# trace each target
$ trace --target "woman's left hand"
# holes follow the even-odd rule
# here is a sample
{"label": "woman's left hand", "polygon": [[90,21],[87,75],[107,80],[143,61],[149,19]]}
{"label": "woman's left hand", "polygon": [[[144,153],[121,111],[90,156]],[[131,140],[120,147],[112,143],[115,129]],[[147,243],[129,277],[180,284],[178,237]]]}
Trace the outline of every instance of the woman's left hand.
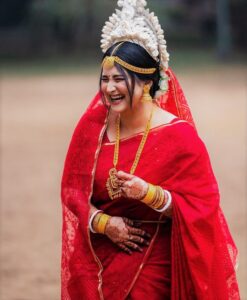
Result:
{"label": "woman's left hand", "polygon": [[148,189],[148,183],[142,179],[136,176],[126,173],[122,171],[117,171],[117,176],[119,180],[120,183],[121,181],[121,189],[123,196],[129,198],[137,200],[140,200],[144,198],[147,193]]}

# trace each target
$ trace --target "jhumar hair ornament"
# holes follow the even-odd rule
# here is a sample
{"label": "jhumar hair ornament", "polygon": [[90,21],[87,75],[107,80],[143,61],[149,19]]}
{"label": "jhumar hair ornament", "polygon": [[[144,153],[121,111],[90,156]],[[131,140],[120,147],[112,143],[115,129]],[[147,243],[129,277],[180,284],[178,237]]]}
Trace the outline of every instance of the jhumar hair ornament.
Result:
{"label": "jhumar hair ornament", "polygon": [[157,70],[154,68],[142,68],[134,66],[130,64],[129,64],[121,59],[117,56],[106,56],[103,61],[101,65],[109,69],[113,67],[114,66],[114,62],[116,62],[125,68],[131,71],[142,74],[151,74],[155,72]]}

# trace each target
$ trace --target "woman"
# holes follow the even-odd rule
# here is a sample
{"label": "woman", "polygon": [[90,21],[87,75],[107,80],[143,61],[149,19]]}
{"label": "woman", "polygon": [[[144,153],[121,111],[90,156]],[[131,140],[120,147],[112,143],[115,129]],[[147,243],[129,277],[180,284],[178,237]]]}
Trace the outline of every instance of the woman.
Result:
{"label": "woman", "polygon": [[[168,56],[162,40],[160,28],[152,15],[144,9],[145,1],[127,1],[118,1],[123,10],[110,19],[103,31],[102,47],[104,51],[100,81],[100,92],[92,102],[80,121],[73,136],[66,160],[62,184],[63,217],[62,299],[131,299],[136,300],[145,298],[156,299],[240,299],[234,269],[236,249],[219,206],[219,194],[206,149],[196,132],[189,109],[180,87],[173,73],[167,66]],[[155,33],[157,37],[155,50],[151,42]],[[140,33],[142,28],[147,37]],[[168,90],[163,92],[167,82]],[[118,30],[124,23],[124,29]],[[165,67],[165,72],[159,69]]]}

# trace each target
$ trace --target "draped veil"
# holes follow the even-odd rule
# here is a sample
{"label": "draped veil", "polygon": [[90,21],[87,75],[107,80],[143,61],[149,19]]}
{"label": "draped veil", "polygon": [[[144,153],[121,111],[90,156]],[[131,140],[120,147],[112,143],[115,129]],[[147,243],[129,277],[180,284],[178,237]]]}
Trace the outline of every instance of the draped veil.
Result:
{"label": "draped veil", "polygon": [[[206,189],[211,201],[204,205],[204,199],[199,199],[198,195],[189,194],[187,190],[183,192],[184,177],[178,179],[181,184],[177,190],[172,184],[166,188],[171,189],[173,198],[172,243],[172,300],[205,299],[239,299],[238,287],[234,268],[236,264],[237,250],[229,232],[225,219],[219,205],[219,195],[217,185],[207,163],[198,168],[198,173],[207,168],[207,175],[213,183],[213,191]],[[62,290],[62,300],[78,299],[76,290],[81,291],[84,300],[103,299],[101,288],[101,265],[93,250],[88,227],[89,205],[93,190],[93,184],[97,160],[107,123],[108,109],[102,104],[100,92],[92,101],[76,127],[70,144],[65,163],[61,191],[63,214],[62,245],[62,264],[61,268]],[[185,97],[180,85],[172,70],[168,68],[167,73],[169,77],[168,91],[157,100],[157,104],[162,108],[172,113],[195,127],[191,113]],[[208,160],[207,154],[203,149],[198,162],[202,160]],[[205,185],[199,189],[204,193]],[[190,168],[187,175],[190,176]]]}

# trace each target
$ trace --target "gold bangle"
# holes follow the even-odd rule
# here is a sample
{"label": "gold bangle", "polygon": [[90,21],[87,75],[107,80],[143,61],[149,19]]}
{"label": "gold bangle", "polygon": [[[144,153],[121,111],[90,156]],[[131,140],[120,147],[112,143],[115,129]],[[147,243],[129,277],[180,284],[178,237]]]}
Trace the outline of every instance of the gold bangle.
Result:
{"label": "gold bangle", "polygon": [[153,202],[156,191],[156,187],[153,185],[149,183],[148,185],[148,189],[147,193],[143,199],[141,201],[148,205]]}
{"label": "gold bangle", "polygon": [[94,217],[93,222],[93,229],[97,231],[99,221],[103,213],[104,212],[100,212]]}
{"label": "gold bangle", "polygon": [[162,188],[161,187],[157,187],[159,192],[159,201],[155,207],[155,209],[159,209],[159,208],[163,207],[164,203],[164,192]]}
{"label": "gold bangle", "polygon": [[158,207],[157,208],[159,211],[161,209],[166,205],[167,201],[167,197],[165,192],[163,189],[163,199],[161,200],[163,200],[161,205]]}
{"label": "gold bangle", "polygon": [[154,208],[159,204],[160,200],[158,188],[156,186],[156,189],[153,201],[148,205],[153,208]]}
{"label": "gold bangle", "polygon": [[156,209],[161,208],[159,207],[163,206],[165,194],[164,195],[164,191],[159,185],[158,189],[159,187],[160,199],[159,203],[156,207]]}
{"label": "gold bangle", "polygon": [[105,233],[105,229],[108,221],[110,218],[110,216],[106,214],[102,214],[100,217],[100,218],[97,225],[97,232],[103,234]]}
{"label": "gold bangle", "polygon": [[159,207],[163,206],[164,200],[164,194],[163,190],[160,186],[156,186],[156,192],[153,200],[149,205],[150,207],[154,209],[158,209]]}

